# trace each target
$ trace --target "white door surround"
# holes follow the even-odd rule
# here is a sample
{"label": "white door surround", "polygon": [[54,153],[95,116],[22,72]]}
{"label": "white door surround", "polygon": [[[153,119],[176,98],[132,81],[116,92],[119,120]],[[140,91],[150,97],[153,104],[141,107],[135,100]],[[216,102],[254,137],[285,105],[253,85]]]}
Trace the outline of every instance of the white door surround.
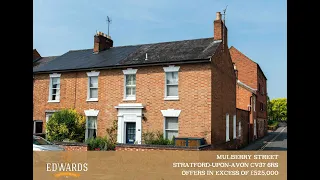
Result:
{"label": "white door surround", "polygon": [[117,139],[117,143],[126,143],[126,128],[125,126],[127,122],[135,122],[136,126],[135,131],[136,136],[135,140],[136,140],[135,144],[141,144],[142,130],[142,109],[145,107],[140,103],[124,103],[114,107],[118,109],[118,122]]}

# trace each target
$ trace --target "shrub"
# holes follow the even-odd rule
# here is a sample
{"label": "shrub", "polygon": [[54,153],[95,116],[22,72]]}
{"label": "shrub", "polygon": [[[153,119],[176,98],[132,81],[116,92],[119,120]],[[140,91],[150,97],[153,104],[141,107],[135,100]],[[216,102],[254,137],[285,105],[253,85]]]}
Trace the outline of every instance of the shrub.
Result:
{"label": "shrub", "polygon": [[166,139],[164,137],[163,133],[159,131],[155,132],[157,133],[151,132],[146,132],[142,134],[142,137],[145,144],[163,145],[173,145],[174,143],[174,136],[172,140]]}
{"label": "shrub", "polygon": [[88,146],[88,150],[104,151],[113,150],[115,149],[115,144],[111,143],[107,138],[108,137],[97,137],[95,138],[91,138],[87,139],[86,143]]}
{"label": "shrub", "polygon": [[85,128],[86,120],[84,116],[77,113],[76,110],[72,109],[64,109],[54,113],[46,125],[47,133],[47,139],[50,141],[62,141],[66,139],[70,141],[83,142],[85,137]]}

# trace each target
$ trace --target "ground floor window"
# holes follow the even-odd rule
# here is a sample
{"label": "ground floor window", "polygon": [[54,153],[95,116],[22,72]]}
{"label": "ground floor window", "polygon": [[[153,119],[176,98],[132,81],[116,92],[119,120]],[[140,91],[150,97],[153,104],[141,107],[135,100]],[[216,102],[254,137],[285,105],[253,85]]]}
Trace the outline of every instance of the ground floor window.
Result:
{"label": "ground floor window", "polygon": [[86,128],[86,139],[91,138],[96,138],[97,134],[97,116],[89,116],[87,117]]}
{"label": "ground floor window", "polygon": [[42,133],[43,123],[41,120],[37,120],[33,121],[33,133]]}
{"label": "ground floor window", "polygon": [[178,135],[178,117],[167,117],[165,118],[165,122],[164,137],[167,139],[171,140],[174,138],[172,137],[177,137]]}

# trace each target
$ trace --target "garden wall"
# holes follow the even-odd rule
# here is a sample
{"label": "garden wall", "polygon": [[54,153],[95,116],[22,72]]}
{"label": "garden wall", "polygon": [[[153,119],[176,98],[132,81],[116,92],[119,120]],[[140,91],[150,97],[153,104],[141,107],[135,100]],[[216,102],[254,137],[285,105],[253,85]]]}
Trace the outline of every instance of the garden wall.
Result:
{"label": "garden wall", "polygon": [[64,148],[65,148],[66,151],[88,151],[88,147],[87,144],[83,143],[67,142],[54,142],[54,144],[58,145]]}

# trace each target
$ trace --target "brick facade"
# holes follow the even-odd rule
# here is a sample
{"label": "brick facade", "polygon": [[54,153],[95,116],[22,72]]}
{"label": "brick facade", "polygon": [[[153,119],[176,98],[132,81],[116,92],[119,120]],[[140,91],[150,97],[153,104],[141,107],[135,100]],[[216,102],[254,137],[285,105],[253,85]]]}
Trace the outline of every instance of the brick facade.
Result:
{"label": "brick facade", "polygon": [[[232,60],[235,64],[238,71],[238,79],[245,84],[252,88],[257,90],[254,96],[256,100],[255,103],[255,107],[253,107],[251,97],[253,94],[247,90],[237,85],[237,108],[245,110],[251,110],[250,121],[251,126],[250,135],[250,141],[253,137],[253,125],[254,119],[256,119],[257,125],[256,124],[257,134],[256,138],[260,138],[264,136],[267,132],[267,81],[259,65],[246,56],[238,50],[232,46],[229,50]],[[248,105],[251,105],[251,109],[248,109]]]}

